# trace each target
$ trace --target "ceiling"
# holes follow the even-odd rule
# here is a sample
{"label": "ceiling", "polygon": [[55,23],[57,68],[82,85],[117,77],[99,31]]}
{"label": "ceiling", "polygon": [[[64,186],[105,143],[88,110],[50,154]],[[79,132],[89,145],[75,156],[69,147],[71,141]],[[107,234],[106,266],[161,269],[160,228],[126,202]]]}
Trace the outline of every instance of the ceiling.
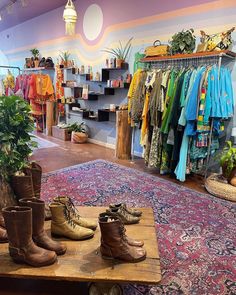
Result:
{"label": "ceiling", "polygon": [[[14,26],[30,19],[36,17],[49,11],[57,8],[66,4],[67,0],[0,0],[0,11],[2,18],[0,22],[0,31],[2,31],[6,29]],[[8,14],[7,10],[3,8],[12,3],[12,2],[16,2],[12,5],[12,11]],[[22,7],[22,1],[26,2],[26,7]]]}

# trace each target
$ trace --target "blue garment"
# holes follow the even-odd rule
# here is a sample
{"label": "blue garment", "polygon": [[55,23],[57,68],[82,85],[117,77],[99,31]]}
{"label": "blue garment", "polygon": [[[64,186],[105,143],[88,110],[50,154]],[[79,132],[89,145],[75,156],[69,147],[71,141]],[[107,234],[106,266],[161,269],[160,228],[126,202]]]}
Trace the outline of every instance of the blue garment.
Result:
{"label": "blue garment", "polygon": [[202,68],[198,68],[197,72],[192,89],[190,94],[189,97],[186,108],[186,118],[187,122],[186,129],[186,135],[190,135],[191,136],[196,134],[196,124],[197,116],[198,102],[199,88],[200,82],[204,73],[206,69],[205,67],[200,67]]}
{"label": "blue garment", "polygon": [[184,182],[186,179],[186,171],[187,159],[189,140],[189,136],[186,135],[186,127],[184,133],[182,140],[181,148],[180,150],[179,161],[174,172],[176,174],[176,178],[181,181]]}
{"label": "blue garment", "polygon": [[226,67],[225,72],[225,81],[224,79],[226,95],[225,99],[226,103],[226,109],[227,117],[232,117],[234,113],[234,98],[233,93],[232,80],[230,71]]}
{"label": "blue garment", "polygon": [[208,86],[209,89],[210,87],[210,91],[212,103],[211,117],[218,118],[222,118],[220,96],[220,89],[219,84],[220,86],[219,75],[219,70],[217,66],[215,64],[212,68],[210,75],[210,83]]}

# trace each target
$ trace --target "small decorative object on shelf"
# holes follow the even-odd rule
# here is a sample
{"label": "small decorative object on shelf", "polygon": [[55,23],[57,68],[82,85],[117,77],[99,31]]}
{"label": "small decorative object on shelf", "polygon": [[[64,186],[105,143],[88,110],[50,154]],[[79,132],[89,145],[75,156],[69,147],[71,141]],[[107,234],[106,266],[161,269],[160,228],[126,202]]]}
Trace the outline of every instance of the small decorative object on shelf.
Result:
{"label": "small decorative object on shelf", "polygon": [[60,55],[59,55],[61,59],[60,63],[60,67],[62,68],[66,67],[65,68],[73,66],[73,62],[69,59],[71,54],[70,55],[69,51],[64,51],[63,53],[62,51]]}
{"label": "small decorative object on shelf", "polygon": [[34,67],[37,67],[35,68],[39,67],[39,50],[36,48],[34,48],[30,50],[33,56],[34,62]]}
{"label": "small decorative object on shelf", "polygon": [[182,54],[191,53],[194,51],[196,43],[196,37],[193,35],[194,31],[192,28],[191,29],[184,31],[183,29],[182,31],[177,33],[172,36],[172,40],[170,42],[171,46],[170,50],[172,55],[177,54]]}
{"label": "small decorative object on shelf", "polygon": [[115,57],[111,59],[110,60],[110,64],[106,59],[106,65],[107,67],[107,62],[110,66],[110,68],[115,68],[113,67],[121,68],[126,59],[127,58],[131,48],[131,44],[133,37],[129,39],[125,45],[122,45],[121,41],[119,41],[119,46],[116,48],[115,49],[111,48],[105,48],[103,51],[113,55]]}

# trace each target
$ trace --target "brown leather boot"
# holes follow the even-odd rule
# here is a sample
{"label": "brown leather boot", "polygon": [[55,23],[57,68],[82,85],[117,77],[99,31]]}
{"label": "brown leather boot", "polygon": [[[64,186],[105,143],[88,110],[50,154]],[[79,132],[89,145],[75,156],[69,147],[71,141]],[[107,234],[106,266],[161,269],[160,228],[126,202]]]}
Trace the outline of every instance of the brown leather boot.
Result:
{"label": "brown leather boot", "polygon": [[39,247],[35,245],[32,239],[32,209],[28,207],[11,206],[13,207],[7,207],[3,209],[3,216],[5,221],[7,233],[9,241],[9,251],[10,255],[16,263],[26,263],[32,266],[39,267],[53,264],[56,261],[57,257],[56,253]]}
{"label": "brown leather boot", "polygon": [[38,164],[32,161],[30,169],[32,174],[32,180],[33,184],[34,194],[36,198],[40,198],[41,188],[42,171],[42,167]]}
{"label": "brown leather boot", "polygon": [[135,224],[139,222],[140,220],[140,218],[132,215],[126,211],[123,207],[118,207],[120,208],[110,208],[106,210],[107,215],[115,217],[117,217],[126,225],[131,224]]}
{"label": "brown leather boot", "polygon": [[26,169],[24,172],[25,175],[21,175],[13,176],[11,178],[10,184],[15,194],[18,202],[22,197],[27,198],[33,198],[34,196],[34,191],[33,186],[32,175],[30,169]]}
{"label": "brown leather boot", "polygon": [[135,208],[131,208],[126,205],[126,203],[121,203],[117,204],[111,204],[110,203],[109,208],[114,209],[112,208],[116,208],[118,209],[122,207],[123,208],[130,214],[134,216],[139,217],[142,215],[142,211],[140,211]]}
{"label": "brown leather boot", "polygon": [[122,225],[120,219],[116,217],[99,217],[99,222],[101,233],[101,244],[100,248],[101,254],[104,259],[117,259],[128,262],[138,262],[144,260],[146,257],[146,251],[141,247],[137,247],[129,245],[125,237],[122,229]]}
{"label": "brown leather boot", "polygon": [[55,251],[57,255],[63,255],[66,251],[66,247],[65,245],[51,239],[47,234],[44,229],[45,210],[45,206],[44,201],[40,200],[36,198],[30,198],[32,199],[23,198],[25,199],[20,199],[19,202],[20,206],[23,206],[32,208],[32,215],[33,233],[32,238],[36,245],[40,247],[48,250]]}
{"label": "brown leather boot", "polygon": [[[121,220],[121,225],[120,225],[122,233],[124,238],[130,246],[142,247],[144,244],[144,242],[140,240],[136,240],[131,238],[126,235],[126,230],[122,221]],[[100,214],[99,215],[99,221],[102,218],[106,217],[110,218],[109,217],[105,212]]]}
{"label": "brown leather boot", "polygon": [[4,219],[1,213],[0,214],[0,243],[7,243],[8,241],[7,232],[6,232]]}

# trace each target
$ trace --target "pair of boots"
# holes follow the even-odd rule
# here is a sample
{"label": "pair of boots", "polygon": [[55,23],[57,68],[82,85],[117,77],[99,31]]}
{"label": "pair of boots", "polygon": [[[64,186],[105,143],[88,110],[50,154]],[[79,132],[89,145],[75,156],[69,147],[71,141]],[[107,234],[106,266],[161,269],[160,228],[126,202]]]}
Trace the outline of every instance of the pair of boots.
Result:
{"label": "pair of boots", "polygon": [[9,243],[9,252],[14,261],[18,263],[26,263],[32,266],[39,267],[53,264],[57,260],[57,255],[63,255],[66,251],[66,246],[58,242],[52,240],[46,233],[44,229],[44,215],[45,205],[43,201],[36,198],[25,198],[19,200],[20,206],[5,207],[2,212],[5,222]]}
{"label": "pair of boots", "polygon": [[117,217],[126,225],[131,224],[135,224],[139,222],[142,214],[142,212],[138,210],[133,208],[129,208],[125,203],[121,203],[117,204],[113,204],[109,205],[109,209],[106,210],[107,215],[115,217]]}
{"label": "pair of boots", "polygon": [[105,213],[101,213],[99,216],[99,224],[101,232],[101,243],[100,250],[101,254],[104,259],[117,259],[128,262],[138,262],[144,260],[146,257],[146,252],[142,245],[144,245],[143,241],[134,240],[126,235],[126,231],[123,223],[120,218],[114,216],[110,216]]}
{"label": "pair of boots", "polygon": [[[25,168],[23,172],[25,174],[23,175],[15,175],[11,177],[11,181],[10,183],[15,195],[16,195],[17,201],[18,201],[22,198],[36,198],[40,199],[41,187],[42,171],[42,167],[38,164],[34,162],[32,162],[29,168]],[[47,220],[51,218],[50,210],[48,206],[49,205],[45,205],[45,219]]]}
{"label": "pair of boots", "polygon": [[51,232],[53,236],[64,237],[74,240],[82,240],[92,238],[97,226],[96,222],[88,218],[82,218],[79,214],[76,208],[70,198],[66,196],[62,196],[60,197],[55,197],[53,202],[49,205],[51,212],[52,217],[51,226]]}

